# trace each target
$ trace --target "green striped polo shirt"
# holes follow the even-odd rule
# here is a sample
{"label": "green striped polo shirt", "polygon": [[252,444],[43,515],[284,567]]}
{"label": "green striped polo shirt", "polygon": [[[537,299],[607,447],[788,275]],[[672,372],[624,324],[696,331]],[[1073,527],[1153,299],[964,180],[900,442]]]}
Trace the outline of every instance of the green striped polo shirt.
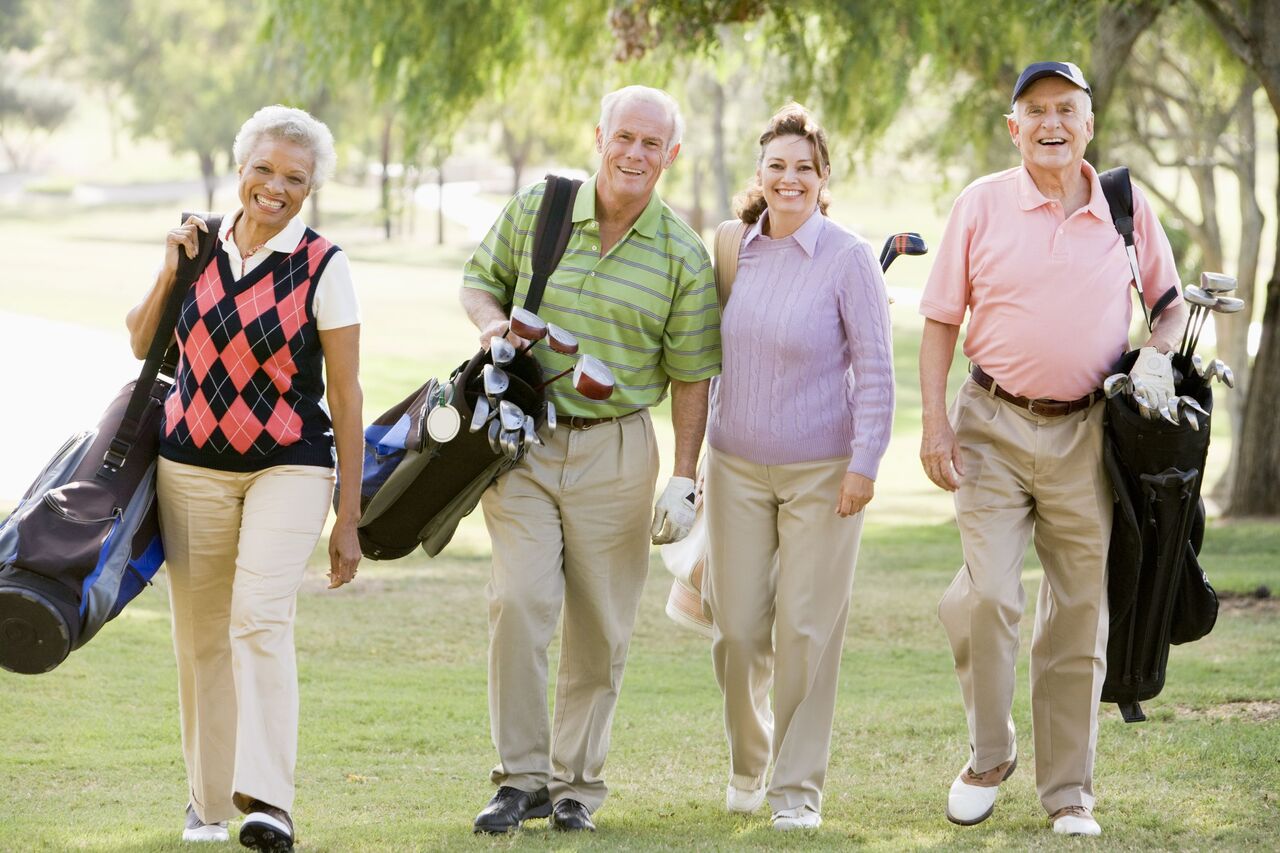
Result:
{"label": "green striped polo shirt", "polygon": [[[595,176],[580,187],[573,209],[573,229],[563,258],[549,279],[538,314],[543,320],[560,326],[578,337],[580,352],[596,356],[613,370],[616,384],[611,399],[598,403],[574,393],[571,375],[548,386],[547,393],[560,413],[588,417],[610,417],[655,405],[664,399],[669,379],[691,382],[709,379],[721,371],[718,303],[708,252],[699,237],[655,193],[631,229],[604,257],[600,256],[600,230],[595,215]],[[542,181],[517,193],[464,267],[464,286],[490,292],[503,304],[524,304],[532,274],[532,252],[536,215],[546,186]],[[575,358],[554,352],[542,342],[532,350],[549,377],[572,365]]]}

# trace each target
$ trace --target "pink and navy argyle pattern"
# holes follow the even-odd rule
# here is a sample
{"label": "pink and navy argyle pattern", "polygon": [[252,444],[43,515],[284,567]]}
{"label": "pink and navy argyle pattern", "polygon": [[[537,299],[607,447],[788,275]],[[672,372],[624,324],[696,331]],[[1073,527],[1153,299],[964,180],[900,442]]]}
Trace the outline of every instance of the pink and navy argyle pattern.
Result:
{"label": "pink and navy argyle pattern", "polygon": [[316,284],[328,262],[338,248],[308,228],[293,253],[276,252],[238,282],[233,280],[226,252],[218,251],[186,297],[176,330],[181,356],[174,385],[166,400],[160,455],[175,461],[230,471],[250,471],[283,464],[334,466],[331,422],[323,403],[322,354],[312,304]]}

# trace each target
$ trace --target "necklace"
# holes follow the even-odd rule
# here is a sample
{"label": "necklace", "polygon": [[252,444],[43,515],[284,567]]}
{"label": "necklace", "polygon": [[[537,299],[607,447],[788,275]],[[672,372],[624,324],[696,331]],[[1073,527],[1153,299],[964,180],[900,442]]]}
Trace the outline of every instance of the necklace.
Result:
{"label": "necklace", "polygon": [[241,253],[241,278],[246,274],[246,267],[247,261],[265,247],[267,240],[258,244],[245,252]]}

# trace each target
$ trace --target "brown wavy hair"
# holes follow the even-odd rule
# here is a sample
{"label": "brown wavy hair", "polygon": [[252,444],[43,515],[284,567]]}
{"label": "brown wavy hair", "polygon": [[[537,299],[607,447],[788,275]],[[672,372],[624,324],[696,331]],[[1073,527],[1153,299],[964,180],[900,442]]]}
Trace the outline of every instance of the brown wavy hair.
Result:
{"label": "brown wavy hair", "polygon": [[[757,160],[758,168],[763,162],[764,148],[775,138],[787,136],[799,136],[810,140],[820,176],[825,177],[829,174],[830,164],[826,132],[814,119],[807,109],[798,103],[792,102],[783,107],[770,119],[766,129],[759,139],[760,153]],[[753,176],[747,187],[734,197],[734,209],[738,218],[749,225],[757,222],[767,206],[758,174]],[[830,193],[823,187],[819,194],[818,206],[822,214],[826,215],[830,202]]]}

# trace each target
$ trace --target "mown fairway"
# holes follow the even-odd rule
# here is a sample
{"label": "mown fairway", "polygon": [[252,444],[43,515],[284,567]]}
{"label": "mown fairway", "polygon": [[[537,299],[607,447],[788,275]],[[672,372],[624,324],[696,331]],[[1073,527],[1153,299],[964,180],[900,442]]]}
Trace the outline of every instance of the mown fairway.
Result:
{"label": "mown fairway", "polygon": [[[357,584],[336,592],[325,591],[319,550],[300,601],[297,630],[302,684],[302,721],[296,816],[302,849],[315,851],[481,849],[665,849],[934,848],[1273,849],[1280,847],[1280,614],[1274,599],[1229,598],[1210,637],[1173,651],[1166,691],[1145,705],[1150,721],[1126,726],[1111,705],[1102,714],[1097,777],[1101,842],[1063,841],[1050,834],[1034,793],[1025,654],[1015,708],[1023,766],[1002,791],[994,818],[977,828],[954,828],[941,815],[947,787],[964,760],[967,735],[946,641],[933,609],[961,560],[948,500],[926,483],[915,460],[919,423],[914,354],[919,333],[913,304],[894,307],[900,405],[895,438],[869,514],[845,653],[823,828],[814,836],[781,836],[770,829],[765,810],[748,819],[724,813],[725,749],[707,642],[674,626],[662,612],[670,581],[655,553],[617,715],[607,774],[612,791],[593,836],[565,838],[538,821],[507,840],[472,837],[470,821],[492,792],[486,775],[493,762],[485,694],[487,553],[483,528],[471,518],[445,557],[363,565]],[[0,850],[177,850],[186,795],[176,720],[176,679],[169,637],[167,593],[163,577],[99,637],[51,674],[33,678],[0,673]],[[3,311],[116,330],[158,261],[158,238],[171,217],[168,209],[71,215],[0,213],[0,251],[10,262],[0,287]],[[339,217],[330,232],[353,256],[365,310],[364,381],[370,418],[432,374],[449,370],[475,347],[455,300],[463,249],[388,251]],[[1202,559],[1219,591],[1280,590],[1280,526],[1255,523],[1210,526]],[[905,258],[890,275],[892,284],[919,285],[929,262]],[[1031,603],[1040,574],[1033,556],[1024,575]],[[39,400],[5,400],[11,412],[39,412]],[[98,252],[95,279],[84,278],[86,248]],[[1214,464],[1220,464],[1225,424],[1215,431]],[[49,349],[75,347],[75,341],[50,341]]]}

